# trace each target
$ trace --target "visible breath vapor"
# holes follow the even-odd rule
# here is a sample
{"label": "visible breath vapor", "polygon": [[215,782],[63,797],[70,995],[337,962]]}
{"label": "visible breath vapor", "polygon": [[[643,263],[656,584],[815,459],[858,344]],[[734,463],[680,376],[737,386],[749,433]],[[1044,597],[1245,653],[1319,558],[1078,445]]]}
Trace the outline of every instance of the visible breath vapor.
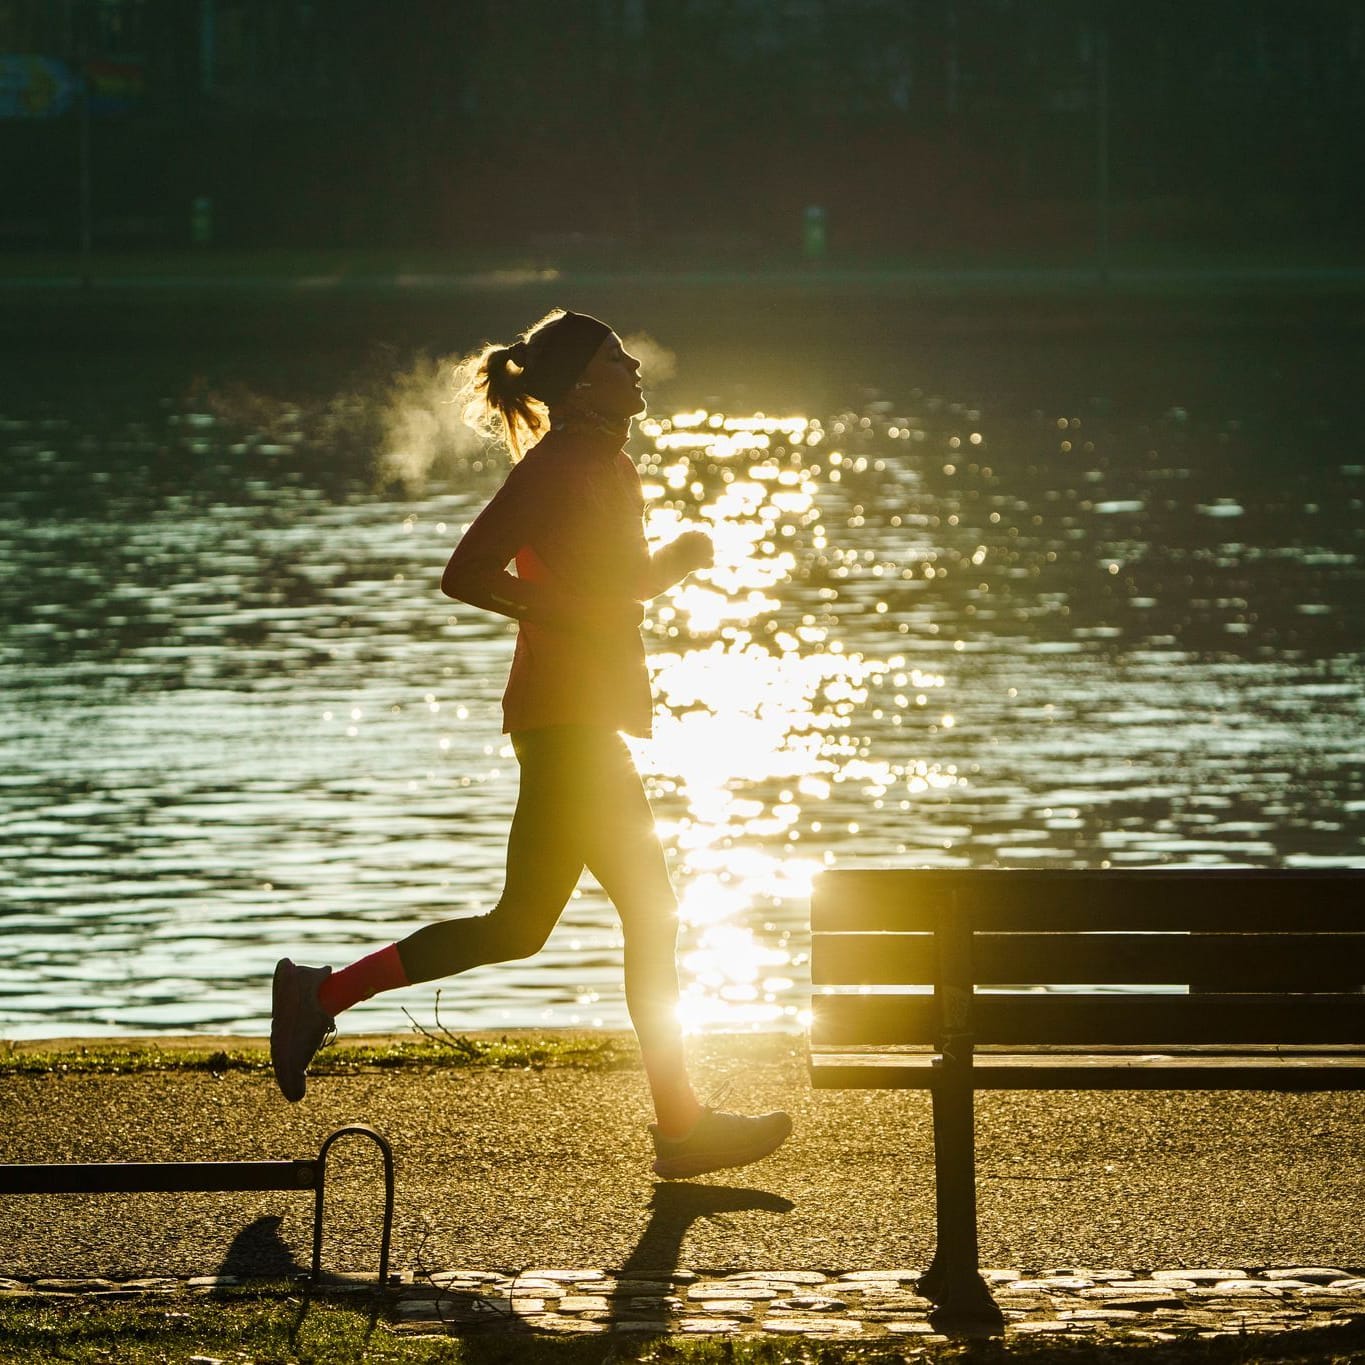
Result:
{"label": "visible breath vapor", "polygon": [[623,338],[624,348],[640,360],[642,376],[646,383],[652,385],[666,382],[676,374],[676,353],[654,340],[649,334],[641,332]]}
{"label": "visible breath vapor", "polygon": [[[295,404],[237,385],[202,393],[199,400],[220,419],[277,439],[289,439],[305,432],[310,444],[335,451],[372,452],[372,475],[379,486],[398,484],[408,496],[420,492],[436,466],[453,473],[469,462],[481,459],[499,435],[493,422],[483,431],[469,422],[478,412],[470,407],[478,352],[466,357],[419,355],[409,366],[394,371],[390,364],[374,365],[356,384],[318,404]],[[640,360],[643,381],[652,387],[670,379],[676,371],[676,354],[645,333],[625,337],[624,346]]]}
{"label": "visible breath vapor", "polygon": [[439,459],[459,460],[480,454],[484,448],[484,439],[466,423],[456,357],[433,358],[422,355],[410,368],[397,374],[391,382],[381,419],[382,439],[376,469],[382,482],[400,482],[409,492],[419,489]]}

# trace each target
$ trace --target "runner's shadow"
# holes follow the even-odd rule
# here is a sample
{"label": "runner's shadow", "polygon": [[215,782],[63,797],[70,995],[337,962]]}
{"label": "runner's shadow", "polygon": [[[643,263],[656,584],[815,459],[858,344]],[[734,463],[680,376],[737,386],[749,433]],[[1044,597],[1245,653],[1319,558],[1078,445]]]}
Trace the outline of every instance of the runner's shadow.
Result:
{"label": "runner's shadow", "polygon": [[676,1182],[656,1183],[649,1208],[649,1220],[637,1244],[621,1267],[617,1284],[641,1283],[658,1286],[658,1294],[619,1292],[612,1299],[612,1325],[628,1321],[640,1332],[668,1332],[672,1310],[672,1277],[678,1270],[683,1243],[693,1224],[700,1219],[721,1218],[728,1214],[747,1212],[790,1213],[795,1207],[794,1202],[766,1190]]}

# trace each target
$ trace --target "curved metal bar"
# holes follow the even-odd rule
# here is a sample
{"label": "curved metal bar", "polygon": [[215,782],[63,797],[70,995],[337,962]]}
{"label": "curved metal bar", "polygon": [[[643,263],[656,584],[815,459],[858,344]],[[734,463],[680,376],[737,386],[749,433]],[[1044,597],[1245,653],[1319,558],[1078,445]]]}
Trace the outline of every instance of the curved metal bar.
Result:
{"label": "curved metal bar", "polygon": [[320,1279],[326,1167],[329,1150],[338,1139],[350,1135],[366,1137],[378,1146],[383,1159],[385,1186],[385,1207],[380,1256],[379,1284],[382,1289],[387,1283],[388,1277],[395,1192],[395,1169],[392,1148],[384,1137],[368,1125],[354,1124],[337,1129],[325,1138],[320,1148],[317,1160],[313,1238],[313,1253],[311,1279],[315,1285]]}

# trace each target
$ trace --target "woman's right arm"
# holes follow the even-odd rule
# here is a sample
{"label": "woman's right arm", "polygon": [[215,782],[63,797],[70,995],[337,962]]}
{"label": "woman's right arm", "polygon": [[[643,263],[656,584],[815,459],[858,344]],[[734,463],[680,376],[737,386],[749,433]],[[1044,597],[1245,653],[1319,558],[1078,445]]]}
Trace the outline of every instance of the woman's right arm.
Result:
{"label": "woman's right arm", "polygon": [[529,470],[519,464],[466,531],[446,565],[440,588],[447,596],[511,618],[553,628],[593,632],[639,624],[643,614],[638,602],[606,603],[584,599],[543,581],[532,582],[507,572],[507,567],[523,547],[534,543],[545,516],[545,497]]}

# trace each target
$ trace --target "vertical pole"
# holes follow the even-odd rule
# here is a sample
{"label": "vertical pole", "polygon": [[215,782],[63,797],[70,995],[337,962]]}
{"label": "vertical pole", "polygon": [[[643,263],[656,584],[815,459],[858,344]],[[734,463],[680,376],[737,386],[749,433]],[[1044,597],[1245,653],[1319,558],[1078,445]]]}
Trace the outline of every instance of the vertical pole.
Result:
{"label": "vertical pole", "polygon": [[935,988],[938,999],[941,1056],[932,1094],[935,1148],[937,1243],[934,1260],[921,1283],[922,1290],[935,1301],[944,1317],[998,1316],[998,1310],[980,1276],[974,1157],[973,988],[970,911],[961,906],[955,891],[938,910],[935,939],[938,955],[938,975]]}
{"label": "vertical pole", "polygon": [[1100,283],[1106,286],[1110,283],[1109,88],[1109,51],[1106,0],[1097,0],[1095,60],[1096,66],[1096,120],[1097,270]]}

